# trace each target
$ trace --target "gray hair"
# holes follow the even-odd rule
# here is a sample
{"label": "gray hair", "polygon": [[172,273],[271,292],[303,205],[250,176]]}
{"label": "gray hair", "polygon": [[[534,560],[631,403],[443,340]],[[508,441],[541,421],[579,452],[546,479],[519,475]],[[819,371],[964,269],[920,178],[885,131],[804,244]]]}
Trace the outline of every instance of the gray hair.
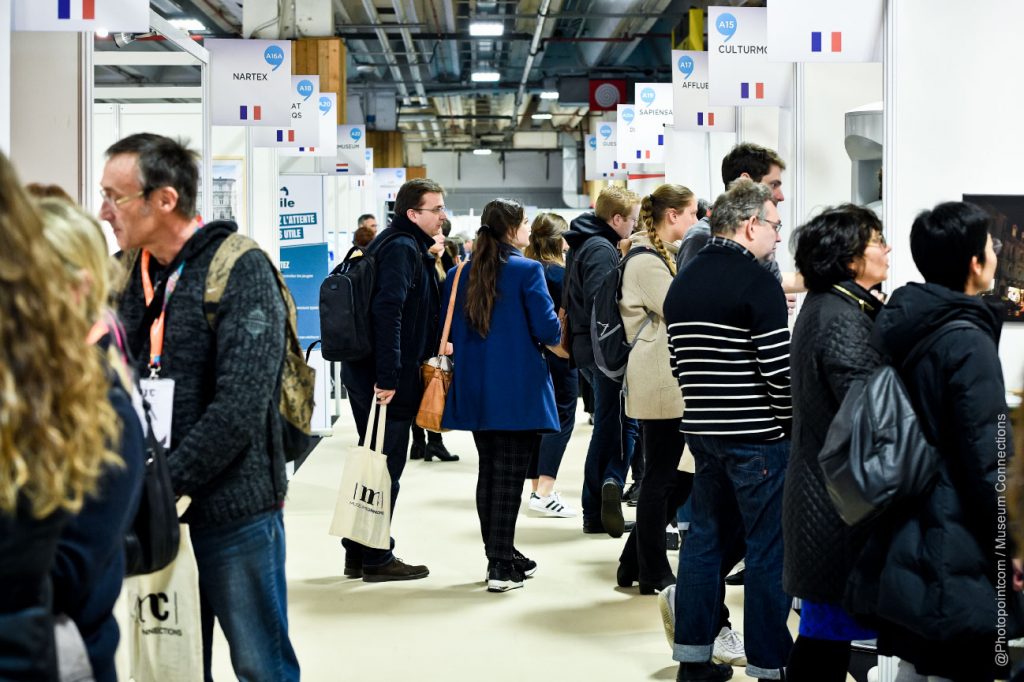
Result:
{"label": "gray hair", "polygon": [[765,203],[772,200],[772,192],[769,187],[746,178],[738,178],[730,184],[727,191],[718,197],[713,206],[710,220],[712,233],[716,235],[733,236],[742,222],[756,214],[757,218],[762,221],[766,219]]}

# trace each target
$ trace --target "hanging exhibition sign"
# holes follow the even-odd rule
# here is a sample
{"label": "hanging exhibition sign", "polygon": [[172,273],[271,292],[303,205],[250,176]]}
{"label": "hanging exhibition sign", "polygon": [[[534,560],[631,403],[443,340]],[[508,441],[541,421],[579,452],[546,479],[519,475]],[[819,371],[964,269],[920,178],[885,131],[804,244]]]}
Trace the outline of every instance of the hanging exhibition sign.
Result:
{"label": "hanging exhibition sign", "polygon": [[399,189],[406,181],[406,168],[381,168],[373,171],[377,210],[376,214],[386,216],[385,225],[390,226],[394,203]]}
{"label": "hanging exhibition sign", "polygon": [[292,125],[290,105],[292,101],[291,41],[219,39],[205,39],[204,44],[210,53],[211,93],[211,124],[216,125],[234,125],[284,127]]}
{"label": "hanging exhibition sign", "polygon": [[673,91],[671,83],[636,83],[634,100],[639,118],[667,125],[673,123]]}
{"label": "hanging exhibition sign", "polygon": [[792,63],[769,62],[766,23],[766,8],[722,7],[709,7],[709,102],[714,105],[771,106],[791,106],[793,69]]}
{"label": "hanging exhibition sign", "polygon": [[767,40],[770,47],[770,59],[787,62],[882,62],[884,7],[884,0],[858,0],[856,12],[851,12],[848,0],[772,0],[767,7]]}
{"label": "hanging exhibition sign", "polygon": [[596,153],[596,171],[605,175],[601,177],[616,178],[625,178],[628,164],[619,162],[617,156],[617,145],[616,122],[606,120],[598,123],[596,139],[597,146]]}
{"label": "hanging exhibition sign", "polygon": [[291,76],[290,105],[290,126],[274,128],[266,127],[253,129],[253,145],[257,147],[316,147],[319,143],[320,126],[319,99],[319,76],[312,75]]}
{"label": "hanging exhibition sign", "polygon": [[18,31],[94,31],[148,33],[150,29],[149,0],[13,0],[12,29]]}
{"label": "hanging exhibition sign", "polygon": [[674,50],[672,54],[673,76],[673,110],[674,128],[678,131],[717,132],[735,132],[735,107],[712,107],[709,102],[708,56],[706,52]]}
{"label": "hanging exhibition sign", "polygon": [[599,167],[597,159],[598,139],[598,134],[591,134],[586,136],[584,154],[584,179],[588,181],[594,180],[617,179],[627,179],[627,173],[623,170],[608,169]]}
{"label": "hanging exhibition sign", "polygon": [[336,129],[336,143],[332,159],[321,159],[320,172],[328,174],[361,176],[372,173],[372,166],[368,168],[367,160],[373,156],[367,156],[367,150],[365,146],[365,125],[338,125]]}
{"label": "hanging exhibition sign", "polygon": [[323,175],[280,175],[279,180],[279,221],[281,246],[317,244],[325,241]]}
{"label": "hanging exhibition sign", "polygon": [[334,157],[336,153],[337,141],[336,108],[337,97],[336,93],[320,93],[316,115],[318,130],[318,142],[312,146],[306,146],[292,147],[280,149],[280,154],[286,156],[301,156]]}
{"label": "hanging exhibition sign", "polygon": [[[656,164],[664,162],[664,124],[654,117],[644,116],[641,112],[645,109],[641,103],[637,105],[619,105],[618,109],[616,150],[617,160],[623,163],[633,163]],[[666,100],[671,97],[670,87]]]}

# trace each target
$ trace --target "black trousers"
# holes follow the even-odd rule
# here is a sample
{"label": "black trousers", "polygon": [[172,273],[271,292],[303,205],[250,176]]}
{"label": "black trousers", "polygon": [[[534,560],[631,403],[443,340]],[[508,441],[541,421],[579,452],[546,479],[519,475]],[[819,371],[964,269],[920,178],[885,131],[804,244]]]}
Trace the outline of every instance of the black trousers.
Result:
{"label": "black trousers", "polygon": [[685,442],[683,434],[679,430],[680,419],[641,420],[640,425],[643,450],[646,460],[646,468],[637,507],[636,524],[627,541],[620,561],[627,565],[637,565],[640,582],[653,583],[673,574],[666,550],[666,525],[676,517],[677,510],[688,499],[693,483],[693,474],[677,471]]}
{"label": "black trousers", "polygon": [[535,457],[540,445],[541,435],[535,431],[474,431],[473,436],[478,451],[479,471],[476,494],[477,509],[486,556],[490,560],[511,560],[513,556],[515,526],[521,502],[522,492],[531,458]]}
{"label": "black trousers", "polygon": [[411,427],[412,442],[415,443],[424,444],[429,441],[431,443],[442,443],[443,441],[441,432],[426,431],[415,424],[414,420]]}

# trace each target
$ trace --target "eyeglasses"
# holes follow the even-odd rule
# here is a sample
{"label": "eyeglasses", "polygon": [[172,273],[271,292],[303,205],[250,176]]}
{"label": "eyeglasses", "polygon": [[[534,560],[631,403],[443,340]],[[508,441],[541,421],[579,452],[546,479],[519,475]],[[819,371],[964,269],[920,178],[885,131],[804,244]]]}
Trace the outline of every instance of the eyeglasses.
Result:
{"label": "eyeglasses", "polygon": [[870,246],[879,246],[885,249],[888,245],[884,235],[880,234],[876,237],[872,238],[868,240],[867,245]]}
{"label": "eyeglasses", "polygon": [[429,212],[437,216],[441,214],[446,214],[446,206],[440,206],[433,208],[417,208],[411,209],[420,212]]}
{"label": "eyeglasses", "polygon": [[993,239],[992,241],[993,251],[997,256],[1000,252],[1003,245],[1002,241],[998,239]]}
{"label": "eyeglasses", "polygon": [[106,190],[100,188],[100,195],[103,202],[108,203],[112,208],[116,210],[126,203],[138,198],[144,197],[146,193],[145,190],[140,191],[134,194],[114,199],[110,197]]}
{"label": "eyeglasses", "polygon": [[774,229],[776,233],[780,233],[783,225],[782,221],[773,221],[759,218],[758,216],[754,216],[754,219],[769,225]]}

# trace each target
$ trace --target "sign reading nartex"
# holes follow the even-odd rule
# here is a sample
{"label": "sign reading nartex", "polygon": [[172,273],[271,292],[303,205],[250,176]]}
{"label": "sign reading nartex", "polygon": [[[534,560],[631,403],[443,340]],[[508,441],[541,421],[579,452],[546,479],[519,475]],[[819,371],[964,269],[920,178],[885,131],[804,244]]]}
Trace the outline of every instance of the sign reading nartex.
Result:
{"label": "sign reading nartex", "polygon": [[234,73],[232,76],[233,80],[256,81],[267,81],[269,74],[263,73]]}
{"label": "sign reading nartex", "polygon": [[211,124],[216,125],[241,125],[278,128],[288,128],[293,125],[291,107],[292,98],[291,42],[284,40],[206,39],[204,43],[210,53],[211,93]]}

